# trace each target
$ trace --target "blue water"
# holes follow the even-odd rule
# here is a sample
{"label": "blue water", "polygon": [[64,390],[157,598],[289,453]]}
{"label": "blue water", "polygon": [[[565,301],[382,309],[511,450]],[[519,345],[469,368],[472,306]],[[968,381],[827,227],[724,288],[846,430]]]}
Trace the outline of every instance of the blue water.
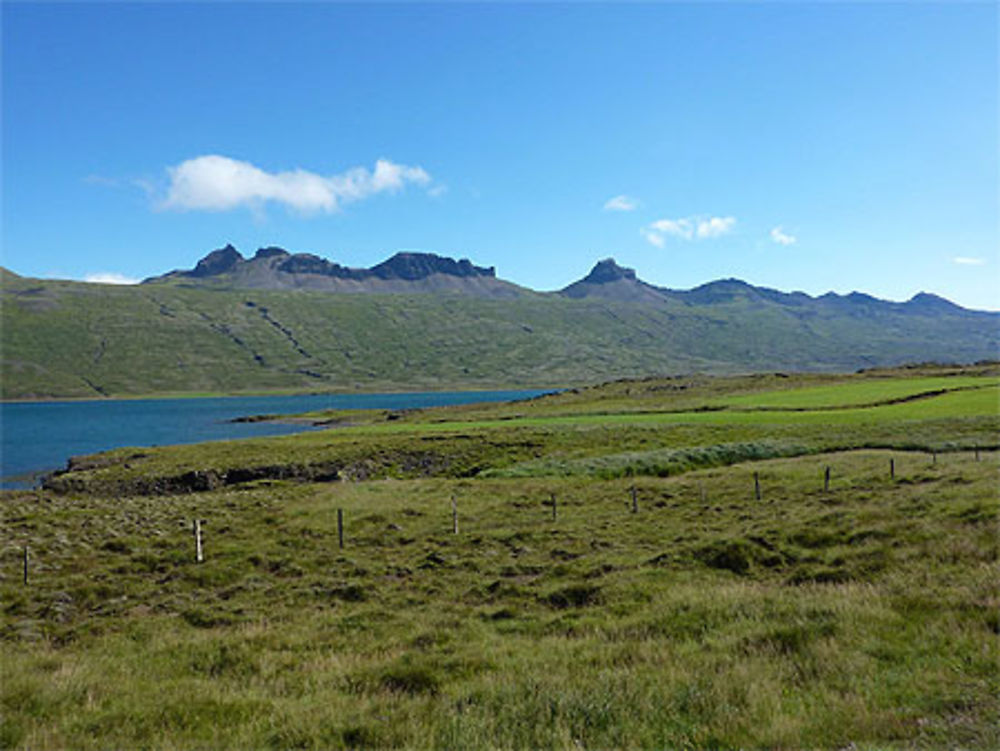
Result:
{"label": "blue water", "polygon": [[0,488],[21,488],[34,486],[43,474],[65,467],[68,457],[128,446],[140,447],[287,434],[312,429],[308,426],[265,423],[232,423],[233,418],[263,414],[293,414],[322,409],[401,409],[529,398],[545,392],[529,390],[522,391],[436,392],[392,394],[317,395],[167,399],[116,400],[0,404]]}

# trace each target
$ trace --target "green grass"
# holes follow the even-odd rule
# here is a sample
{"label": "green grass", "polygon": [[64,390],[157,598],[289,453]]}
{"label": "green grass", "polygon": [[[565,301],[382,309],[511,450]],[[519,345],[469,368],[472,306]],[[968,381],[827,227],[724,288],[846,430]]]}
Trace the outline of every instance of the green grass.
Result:
{"label": "green grass", "polygon": [[[997,610],[995,457],[897,455],[897,481],[888,479],[888,452],[852,452],[637,480],[639,513],[631,513],[627,480],[418,480],[326,485],[277,484],[191,496],[104,498],[10,494],[3,503],[9,535],[4,554],[3,706],[5,746],[30,748],[183,747],[420,747],[424,748],[633,747],[995,747]],[[187,519],[206,517],[206,563],[195,565]],[[17,581],[19,546],[32,545],[32,586]],[[338,550],[335,509],[346,512],[346,549]],[[451,534],[450,499],[458,498],[460,534]],[[759,472],[764,500],[753,497],[751,470]],[[832,490],[822,492],[823,467],[832,467]],[[556,493],[558,518],[552,522],[549,494]]]}
{"label": "green grass", "polygon": [[[756,386],[786,389],[800,380],[768,377],[709,380],[688,388],[675,379],[611,384],[525,403],[428,410],[390,421],[372,412],[361,425],[274,439],[111,452],[60,478],[55,489],[0,494],[0,747],[24,749],[183,748],[729,748],[992,749],[1000,745],[998,520],[996,385],[877,407],[791,411],[643,412],[672,406],[663,393],[681,393],[684,406]],[[195,563],[191,519],[204,519],[205,562]],[[850,406],[869,385],[853,375],[837,396]],[[29,546],[30,584],[21,581],[24,545]],[[343,511],[345,546],[338,545],[337,510]],[[926,388],[898,380],[893,394]],[[621,415],[598,415],[611,404],[625,404]],[[452,499],[457,504],[459,532],[452,531]]]}
{"label": "green grass", "polygon": [[571,385],[653,374],[793,370],[836,371],[930,359],[946,362],[972,362],[997,355],[996,315],[972,312],[926,315],[902,310],[859,316],[820,304],[805,317],[800,309],[765,301],[740,298],[711,305],[691,305],[675,300],[653,305],[535,295],[512,300],[493,300],[459,296],[335,294],[317,292],[199,289],[170,285],[113,286],[4,277],[0,294],[4,335],[0,340],[0,398],[11,399],[194,393],[251,393],[265,391],[378,391]]}
{"label": "green grass", "polygon": [[868,379],[862,382],[841,383],[818,387],[792,389],[761,394],[746,394],[731,396],[718,400],[718,403],[731,407],[805,409],[830,408],[876,405],[884,402],[907,399],[959,389],[976,388],[997,384],[997,378],[986,376],[947,376],[943,377]]}
{"label": "green grass", "polygon": [[[575,394],[560,394],[511,405],[484,405],[416,411],[388,421],[384,412],[359,413],[357,425],[345,424],[333,429],[280,437],[198,445],[116,450],[81,464],[72,472],[50,479],[51,488],[116,494],[180,492],[209,489],[254,479],[367,479],[389,477],[567,474],[662,474],[741,461],[867,447],[938,451],[997,446],[1000,417],[996,377],[979,377],[991,385],[956,390],[922,399],[862,408],[799,410],[718,410],[674,412],[667,403],[657,402],[664,411],[627,411],[609,415],[603,390],[614,390],[617,385],[595,390],[590,400],[579,400]],[[868,381],[851,379],[838,391],[844,399],[858,399],[870,391]],[[702,391],[711,395],[743,379],[713,379]],[[706,398],[686,392],[685,403]],[[661,382],[646,381],[651,389]]]}

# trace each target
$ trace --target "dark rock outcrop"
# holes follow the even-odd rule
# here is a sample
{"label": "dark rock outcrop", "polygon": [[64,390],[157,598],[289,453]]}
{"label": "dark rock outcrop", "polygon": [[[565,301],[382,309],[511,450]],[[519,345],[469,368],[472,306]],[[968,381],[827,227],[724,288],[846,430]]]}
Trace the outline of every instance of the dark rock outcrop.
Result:
{"label": "dark rock outcrop", "polygon": [[636,280],[636,273],[634,269],[622,267],[617,264],[613,258],[608,258],[597,263],[588,275],[582,281],[587,283],[598,284],[603,284],[621,280]]}
{"label": "dark rock outcrop", "polygon": [[268,246],[270,247],[259,248],[253,259],[263,259],[277,257],[289,256],[291,254],[286,250],[276,246]]}
{"label": "dark rock outcrop", "polygon": [[192,279],[213,286],[250,289],[301,289],[347,293],[447,293],[496,298],[512,298],[522,296],[531,292],[509,282],[496,278],[495,267],[478,267],[467,259],[456,260],[431,253],[400,252],[371,268],[350,268],[310,253],[291,253],[278,246],[261,247],[251,259],[245,259],[231,244],[202,258],[193,270],[177,270],[144,282],[182,281],[190,285]]}
{"label": "dark rock outcrop", "polygon": [[383,262],[371,268],[369,273],[382,279],[402,279],[412,281],[422,279],[436,273],[465,278],[481,276],[495,278],[495,267],[486,268],[475,266],[466,258],[459,261],[429,253],[400,252]]}
{"label": "dark rock outcrop", "polygon": [[194,269],[186,274],[198,278],[218,275],[233,270],[241,262],[245,260],[241,254],[230,243],[223,248],[214,250],[200,260]]}

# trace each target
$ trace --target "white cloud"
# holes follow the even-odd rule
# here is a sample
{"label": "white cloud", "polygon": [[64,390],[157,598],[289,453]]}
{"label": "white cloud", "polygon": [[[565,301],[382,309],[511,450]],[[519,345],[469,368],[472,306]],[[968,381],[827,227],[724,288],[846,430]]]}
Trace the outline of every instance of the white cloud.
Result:
{"label": "white cloud", "polygon": [[609,211],[614,211],[627,212],[635,210],[639,205],[638,200],[623,194],[614,197],[610,199],[604,204],[603,209]]}
{"label": "white cloud", "polygon": [[432,179],[422,167],[397,164],[385,159],[378,159],[373,170],[358,166],[336,175],[324,176],[301,169],[272,173],[263,170],[250,163],[216,155],[206,155],[187,160],[176,166],[168,168],[170,182],[162,209],[224,211],[244,206],[258,209],[267,202],[281,203],[303,213],[330,213],[338,211],[342,204],[358,201],[382,192],[397,192],[408,184],[427,185]]}
{"label": "white cloud", "polygon": [[980,258],[959,256],[952,258],[953,263],[961,265],[980,266],[986,263],[985,259]]}
{"label": "white cloud", "polygon": [[662,219],[654,222],[649,225],[649,229],[650,233],[658,233],[666,235],[670,235],[690,240],[694,234],[694,227],[690,219],[679,219],[675,220],[667,219]]}
{"label": "white cloud", "polygon": [[776,226],[770,232],[770,236],[773,242],[784,246],[788,246],[797,243],[797,237],[784,232],[782,226]]}
{"label": "white cloud", "polygon": [[699,238],[714,238],[729,233],[737,221],[734,217],[711,217],[697,222],[696,235]]}
{"label": "white cloud", "polygon": [[86,274],[83,281],[91,283],[119,285],[132,285],[137,284],[142,280],[133,278],[114,272],[97,272]]}
{"label": "white cloud", "polygon": [[697,240],[714,238],[727,234],[732,230],[736,223],[735,217],[699,217],[698,216],[674,219],[661,219],[653,222],[640,230],[641,234],[652,244],[658,247],[663,247],[667,236],[676,237],[685,240]]}

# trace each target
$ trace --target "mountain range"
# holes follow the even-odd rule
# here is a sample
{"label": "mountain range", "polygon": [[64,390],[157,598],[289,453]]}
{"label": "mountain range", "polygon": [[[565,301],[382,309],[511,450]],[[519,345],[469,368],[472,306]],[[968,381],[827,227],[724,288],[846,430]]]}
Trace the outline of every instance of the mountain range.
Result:
{"label": "mountain range", "polygon": [[651,285],[610,259],[598,262],[587,276],[555,292],[537,292],[498,278],[495,269],[427,253],[399,253],[369,269],[349,268],[314,255],[264,247],[247,259],[229,244],[204,256],[193,269],[173,271],[129,287],[24,278],[5,270],[0,274],[3,334],[0,340],[0,396],[7,399],[277,390],[396,390],[576,385],[618,378],[697,372],[722,373],[790,370],[843,371],[913,362],[970,362],[998,358],[1000,313],[967,310],[940,297],[922,292],[905,302],[890,302],[859,293],[814,296],[759,287],[734,279],[714,281],[686,291]]}
{"label": "mountain range", "polygon": [[[456,260],[431,253],[399,252],[371,268],[350,268],[309,253],[293,253],[275,246],[258,249],[252,258],[245,258],[231,243],[207,254],[190,270],[177,270],[144,280],[143,284],[171,283],[214,288],[287,290],[292,289],[348,293],[452,293],[491,298],[510,298],[542,294],[497,277],[495,267],[479,267],[467,259]],[[552,294],[575,299],[596,298],[635,303],[660,303],[674,301],[695,305],[707,305],[743,297],[776,303],[789,307],[832,306],[869,312],[874,308],[901,311],[931,311],[959,313],[965,309],[939,296],[922,291],[905,303],[894,303],[856,292],[843,296],[830,292],[816,298],[801,292],[786,293],[749,284],[737,279],[717,280],[689,290],[676,290],[655,286],[638,279],[635,270],[618,265],[612,257],[598,262],[587,276]]]}

